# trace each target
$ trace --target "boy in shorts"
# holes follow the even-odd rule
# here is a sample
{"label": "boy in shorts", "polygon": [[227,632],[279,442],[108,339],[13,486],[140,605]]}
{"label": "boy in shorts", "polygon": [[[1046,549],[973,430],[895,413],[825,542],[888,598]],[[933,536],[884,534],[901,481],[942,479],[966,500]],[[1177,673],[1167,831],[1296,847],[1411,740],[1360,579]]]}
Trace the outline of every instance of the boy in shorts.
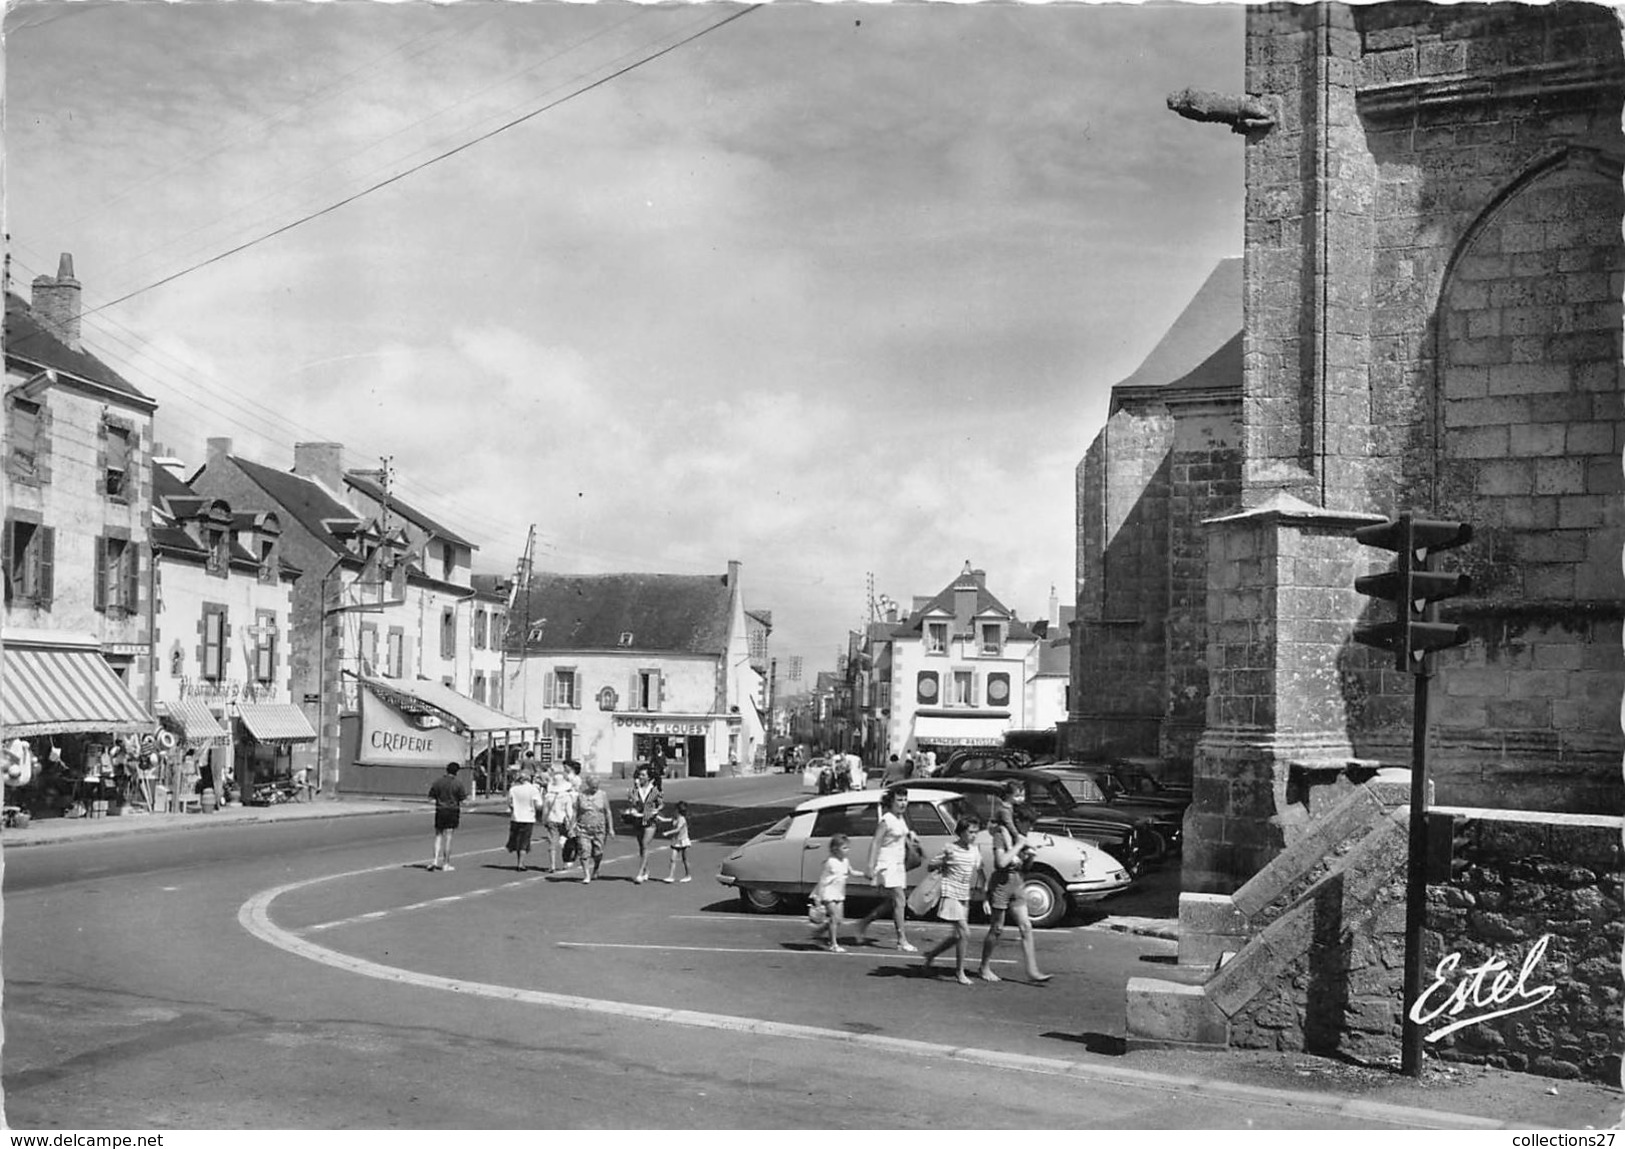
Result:
{"label": "boy in shorts", "polygon": [[428,796],[435,804],[435,834],[434,859],[427,868],[431,871],[452,871],[451,858],[451,844],[453,832],[459,826],[461,805],[468,799],[467,789],[457,776],[460,766],[456,761],[447,764],[446,773],[435,780],[429,788]]}

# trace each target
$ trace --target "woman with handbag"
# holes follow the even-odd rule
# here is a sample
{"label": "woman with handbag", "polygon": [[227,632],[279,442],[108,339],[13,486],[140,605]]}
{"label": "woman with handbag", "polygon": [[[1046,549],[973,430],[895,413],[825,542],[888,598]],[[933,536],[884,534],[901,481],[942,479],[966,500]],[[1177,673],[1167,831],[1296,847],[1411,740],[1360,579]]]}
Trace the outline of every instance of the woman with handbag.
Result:
{"label": "woman with handbag", "polygon": [[653,783],[649,767],[639,765],[634,774],[634,784],[628,794],[628,806],[623,815],[626,819],[636,839],[639,855],[639,869],[633,881],[640,884],[648,881],[648,865],[647,848],[655,833],[655,821],[663,804],[660,789]]}
{"label": "woman with handbag", "polygon": [[912,953],[919,951],[907,939],[905,930],[907,871],[919,863],[923,854],[916,835],[908,827],[903,815],[907,805],[907,792],[899,789],[888,792],[883,799],[883,808],[872,841],[867,868],[882,899],[858,924],[856,932],[857,941],[864,941],[866,931],[881,914],[890,911],[895,926],[898,950]]}

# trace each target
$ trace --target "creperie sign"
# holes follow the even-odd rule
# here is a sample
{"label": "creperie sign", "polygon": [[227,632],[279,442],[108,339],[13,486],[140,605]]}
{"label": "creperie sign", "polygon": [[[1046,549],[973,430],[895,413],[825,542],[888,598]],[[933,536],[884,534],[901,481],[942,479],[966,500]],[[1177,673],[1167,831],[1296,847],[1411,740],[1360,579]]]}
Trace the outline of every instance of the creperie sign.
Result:
{"label": "creperie sign", "polygon": [[423,729],[368,690],[359,690],[362,732],[357,752],[357,762],[367,765],[444,765],[450,761],[463,761],[469,749],[463,736],[443,727]]}

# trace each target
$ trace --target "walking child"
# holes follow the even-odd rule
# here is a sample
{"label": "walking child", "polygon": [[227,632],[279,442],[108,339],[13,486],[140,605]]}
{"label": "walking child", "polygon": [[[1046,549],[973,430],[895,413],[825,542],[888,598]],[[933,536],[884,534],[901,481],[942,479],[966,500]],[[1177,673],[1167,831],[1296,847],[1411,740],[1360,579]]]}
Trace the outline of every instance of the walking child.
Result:
{"label": "walking child", "polygon": [[843,917],[846,881],[853,874],[867,878],[867,874],[852,870],[847,855],[849,837],[843,833],[835,833],[829,841],[829,853],[811,897],[812,902],[823,907],[826,919],[815,928],[815,936],[824,933],[827,925],[828,941],[826,947],[832,953],[847,952],[839,943],[839,934]]}
{"label": "walking child", "polygon": [[955,828],[955,838],[930,865],[930,869],[941,874],[941,891],[937,912],[939,918],[952,924],[954,933],[924,953],[923,969],[929,971],[935,958],[942,954],[951,945],[955,948],[956,978],[961,984],[970,985],[972,981],[965,971],[965,958],[969,939],[968,916],[973,886],[980,884],[976,879],[985,877],[985,865],[980,850],[971,843],[980,826],[976,818],[959,819]]}
{"label": "walking child", "polygon": [[674,882],[679,858],[682,863],[684,875],[679,881],[688,882],[692,881],[687,855],[691,842],[689,833],[688,806],[687,801],[679,801],[676,805],[676,814],[675,818],[656,817],[656,822],[669,825],[671,858],[670,871],[663,881],[668,884]]}

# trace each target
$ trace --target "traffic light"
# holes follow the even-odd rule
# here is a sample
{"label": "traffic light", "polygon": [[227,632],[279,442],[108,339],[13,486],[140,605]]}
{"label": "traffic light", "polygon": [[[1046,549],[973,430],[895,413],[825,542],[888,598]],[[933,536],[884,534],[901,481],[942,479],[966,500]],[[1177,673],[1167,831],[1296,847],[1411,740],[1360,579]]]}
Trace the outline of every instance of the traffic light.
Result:
{"label": "traffic light", "polygon": [[1354,585],[1357,592],[1395,604],[1395,621],[1355,629],[1353,636],[1356,642],[1395,653],[1397,669],[1426,674],[1430,667],[1425,658],[1431,652],[1463,644],[1470,638],[1466,627],[1438,622],[1435,601],[1471,592],[1471,580],[1464,574],[1429,570],[1432,554],[1470,542],[1473,530],[1467,523],[1422,519],[1406,512],[1394,520],[1357,529],[1354,536],[1361,544],[1396,552],[1398,560],[1394,570],[1357,578]]}

